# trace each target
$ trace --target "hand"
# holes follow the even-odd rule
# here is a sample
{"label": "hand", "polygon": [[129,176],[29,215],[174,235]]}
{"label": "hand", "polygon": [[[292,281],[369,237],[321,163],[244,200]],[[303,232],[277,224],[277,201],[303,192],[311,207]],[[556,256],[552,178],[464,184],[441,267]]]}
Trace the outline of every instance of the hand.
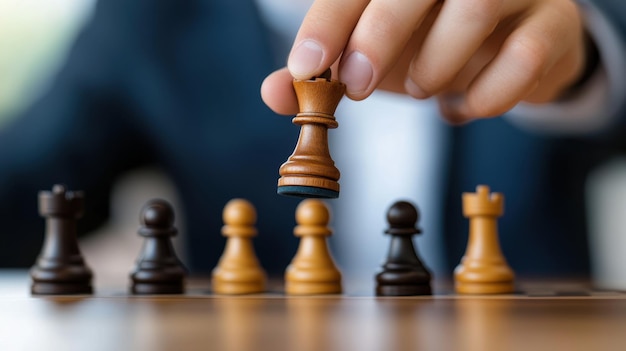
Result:
{"label": "hand", "polygon": [[497,116],[509,110],[521,101],[540,103],[553,101],[583,73],[585,61],[585,44],[582,21],[577,5],[571,0],[370,0],[319,0],[313,3],[300,28],[289,57],[287,67],[273,73],[265,79],[261,91],[265,103],[276,112],[282,114],[297,114],[297,103],[291,84],[292,78],[307,79],[320,74],[330,66],[338,67],[338,78],[346,84],[348,97],[355,100],[365,99],[377,88],[408,94],[418,99],[437,97],[443,115],[452,122],[463,122],[473,118]]}

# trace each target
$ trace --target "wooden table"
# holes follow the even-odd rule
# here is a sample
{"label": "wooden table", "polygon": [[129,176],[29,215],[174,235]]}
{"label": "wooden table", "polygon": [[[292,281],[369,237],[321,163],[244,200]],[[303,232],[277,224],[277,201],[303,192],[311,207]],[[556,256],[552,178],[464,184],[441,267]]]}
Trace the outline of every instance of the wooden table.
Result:
{"label": "wooden table", "polygon": [[0,350],[308,350],[588,350],[626,350],[626,294],[617,292],[589,292],[582,284],[555,285],[549,282],[526,284],[528,294],[463,297],[445,293],[429,297],[381,298],[348,293],[342,296],[304,297],[286,297],[279,293],[250,296],[222,297],[208,294],[203,284],[191,288],[185,296],[141,297],[128,296],[123,287],[106,290],[101,289],[93,296],[30,297],[28,277],[26,271],[0,271]]}

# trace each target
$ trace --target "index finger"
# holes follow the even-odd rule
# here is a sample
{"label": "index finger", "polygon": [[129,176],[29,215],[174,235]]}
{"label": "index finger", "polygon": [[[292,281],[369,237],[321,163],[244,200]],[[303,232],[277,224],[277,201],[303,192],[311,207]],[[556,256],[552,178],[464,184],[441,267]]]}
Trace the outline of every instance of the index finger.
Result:
{"label": "index finger", "polygon": [[340,56],[347,44],[352,32],[369,1],[365,0],[345,0],[341,1],[331,0],[319,0],[314,2],[306,15],[298,32],[288,59],[288,68],[292,76],[297,79],[309,79],[322,73],[334,63]]}

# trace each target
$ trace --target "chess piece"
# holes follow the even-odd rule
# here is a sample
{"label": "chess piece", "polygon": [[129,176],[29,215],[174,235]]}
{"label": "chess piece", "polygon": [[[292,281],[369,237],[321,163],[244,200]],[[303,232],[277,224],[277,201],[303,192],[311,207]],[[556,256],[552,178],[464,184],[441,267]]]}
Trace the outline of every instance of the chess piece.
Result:
{"label": "chess piece", "polygon": [[390,227],[384,232],[392,236],[387,258],[382,271],[376,275],[376,296],[397,296],[428,295],[432,294],[430,285],[431,275],[422,263],[417,254],[413,242],[413,235],[421,233],[420,229],[416,228],[416,224],[419,218],[419,214],[415,206],[405,201],[398,201],[391,206],[387,214],[387,220]]}
{"label": "chess piece", "polygon": [[330,155],[328,144],[328,128],[337,128],[338,124],[333,115],[345,91],[345,85],[335,80],[331,80],[330,68],[322,76],[307,80],[294,80],[293,84],[298,100],[300,112],[293,118],[292,122],[301,126],[300,134],[294,152],[280,168],[279,172],[281,176],[278,181],[278,194],[302,197],[331,198],[337,198],[339,194],[339,183],[340,173]]}
{"label": "chess piece", "polygon": [[259,293],[265,291],[266,285],[266,274],[258,262],[251,239],[258,234],[254,226],[256,221],[256,211],[251,203],[243,199],[233,199],[226,204],[223,213],[223,220],[225,224],[222,228],[222,234],[228,238],[224,252],[212,274],[212,291],[219,294],[242,294]]}
{"label": "chess piece", "polygon": [[175,217],[173,209],[169,203],[160,199],[154,199],[147,202],[142,208],[140,216],[141,227],[138,232],[145,240],[135,269],[131,274],[131,293],[136,294],[179,294],[184,292],[184,278],[186,274],[185,268],[177,257],[170,238],[177,234],[177,229],[173,226]]}
{"label": "chess piece", "polygon": [[295,295],[330,294],[341,293],[341,275],[332,258],[327,245],[326,237],[331,235],[332,231],[328,226],[330,219],[330,211],[324,202],[316,199],[308,199],[301,202],[296,209],[296,219],[297,225],[294,230],[294,234],[301,239],[298,250],[290,265],[285,270],[286,294]]}
{"label": "chess piece", "polygon": [[501,251],[498,238],[497,225],[497,218],[503,215],[504,207],[504,199],[501,193],[490,194],[489,187],[482,185],[477,187],[476,193],[463,193],[463,214],[470,222],[468,246],[464,256],[454,272],[455,288],[458,294],[488,294],[511,293],[514,289],[514,273],[507,263]]}
{"label": "chess piece", "polygon": [[46,229],[44,243],[42,251],[30,273],[33,281],[31,288],[31,293],[37,295],[84,294],[91,294],[93,291],[91,282],[93,274],[86,264],[79,250],[76,232],[76,222],[78,218],[82,217],[84,209],[84,194],[79,191],[67,191],[63,185],[54,185],[51,191],[40,191],[39,196],[39,214],[46,218]]}

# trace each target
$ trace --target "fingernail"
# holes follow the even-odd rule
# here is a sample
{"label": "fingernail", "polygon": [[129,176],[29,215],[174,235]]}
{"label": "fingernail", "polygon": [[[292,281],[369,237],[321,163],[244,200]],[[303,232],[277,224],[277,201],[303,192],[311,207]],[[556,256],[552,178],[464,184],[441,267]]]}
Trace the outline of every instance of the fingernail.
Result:
{"label": "fingernail", "polygon": [[319,44],[312,40],[304,40],[297,45],[290,54],[288,61],[288,67],[293,76],[304,78],[303,79],[312,77],[318,69],[321,64],[324,54],[323,50]]}
{"label": "fingernail", "polygon": [[407,78],[405,81],[405,89],[406,91],[409,95],[418,99],[424,99],[428,97],[429,97],[411,78]]}
{"label": "fingernail", "polygon": [[346,86],[347,93],[353,95],[365,92],[370,86],[373,75],[373,68],[368,58],[358,51],[354,51],[346,58],[342,66],[340,74],[341,80]]}

